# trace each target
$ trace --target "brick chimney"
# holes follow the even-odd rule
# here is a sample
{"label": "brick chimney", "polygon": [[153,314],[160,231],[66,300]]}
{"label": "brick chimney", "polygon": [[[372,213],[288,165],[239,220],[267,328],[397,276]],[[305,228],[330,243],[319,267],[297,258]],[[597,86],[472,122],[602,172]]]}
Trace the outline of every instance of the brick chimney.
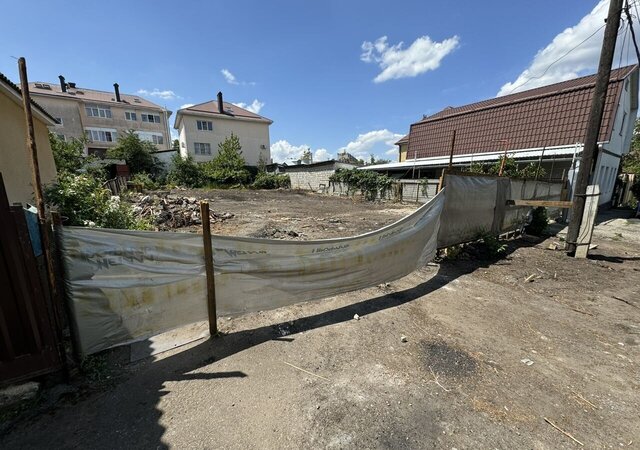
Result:
{"label": "brick chimney", "polygon": [[113,85],[114,87],[116,100],[117,102],[121,102],[121,99],[119,89],[119,85],[118,83],[114,83]]}

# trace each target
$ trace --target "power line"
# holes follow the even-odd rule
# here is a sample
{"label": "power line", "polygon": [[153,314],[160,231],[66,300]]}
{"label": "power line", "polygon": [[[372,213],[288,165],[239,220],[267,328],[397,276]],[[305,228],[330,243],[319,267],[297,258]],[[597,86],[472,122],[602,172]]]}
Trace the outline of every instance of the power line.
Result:
{"label": "power line", "polygon": [[541,74],[537,76],[533,76],[529,78],[524,82],[519,85],[514,87],[509,93],[510,94],[514,92],[517,89],[525,85],[534,79],[538,79],[543,77],[552,66],[567,56],[591,38],[596,34],[603,28],[607,25],[605,23],[597,29],[590,35],[574,47],[548,65],[546,69]]}
{"label": "power line", "polygon": [[[631,15],[629,11],[629,4],[628,0],[625,1],[625,6],[624,10],[626,14],[627,18],[628,25],[630,30],[632,39],[636,53],[637,58],[639,63],[640,63],[640,53],[636,40],[635,33],[633,27],[633,23]],[[634,7],[636,8],[636,14],[637,12],[637,7],[634,3]]]}

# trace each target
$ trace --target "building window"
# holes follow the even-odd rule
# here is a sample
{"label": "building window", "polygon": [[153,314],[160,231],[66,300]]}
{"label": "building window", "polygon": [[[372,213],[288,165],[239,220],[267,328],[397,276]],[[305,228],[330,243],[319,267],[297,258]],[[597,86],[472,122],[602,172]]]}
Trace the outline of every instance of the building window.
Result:
{"label": "building window", "polygon": [[201,143],[195,142],[194,145],[195,154],[198,155],[211,155],[211,145],[208,143]]}
{"label": "building window", "polygon": [[628,113],[624,112],[622,120],[620,127],[619,135],[622,136],[627,116],[627,114]]}
{"label": "building window", "polygon": [[63,134],[56,134],[57,138],[62,141],[65,142],[66,140],[66,136]]}
{"label": "building window", "polygon": [[137,121],[137,114],[134,112],[127,112],[129,111],[125,112],[125,116],[126,120],[133,121]]}
{"label": "building window", "polygon": [[87,129],[86,134],[89,139],[94,142],[115,142],[117,139],[117,131],[113,130],[91,129]]}
{"label": "building window", "polygon": [[62,126],[64,125],[63,120],[61,117],[55,117],[55,119],[57,123],[56,125],[58,126]]}
{"label": "building window", "polygon": [[112,118],[111,110],[109,106],[103,106],[95,104],[85,104],[85,108],[87,116],[92,117],[108,118]]}
{"label": "building window", "polygon": [[197,123],[197,129],[201,131],[213,131],[212,121],[202,121],[198,120]]}
{"label": "building window", "polygon": [[159,115],[149,114],[141,114],[142,122],[157,123],[161,123],[160,121],[160,117]]}
{"label": "building window", "polygon": [[164,139],[162,134],[158,133],[136,131],[135,134],[138,135],[141,140],[151,142],[156,145],[160,145],[164,144]]}

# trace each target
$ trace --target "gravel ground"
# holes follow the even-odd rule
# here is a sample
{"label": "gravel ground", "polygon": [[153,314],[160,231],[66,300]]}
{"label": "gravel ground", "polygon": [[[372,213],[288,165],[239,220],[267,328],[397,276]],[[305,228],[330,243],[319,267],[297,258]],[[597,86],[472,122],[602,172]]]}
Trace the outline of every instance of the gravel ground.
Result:
{"label": "gravel ground", "polygon": [[[549,422],[590,448],[637,448],[640,440],[640,242],[624,235],[640,236],[640,222],[608,217],[596,229],[594,240],[598,245],[588,260],[576,260],[548,247],[560,239],[510,241],[504,258],[494,262],[474,259],[439,262],[393,283],[313,302],[221,321],[222,337],[203,340],[109,374],[117,381],[62,400],[46,412],[17,422],[0,440],[0,448],[359,448],[527,448],[538,449],[575,448],[580,446]],[[223,224],[225,234],[254,234],[272,223],[302,231],[304,238],[345,236],[387,224],[416,207],[386,204],[374,205],[299,193],[215,191],[204,195],[212,200],[212,207],[237,215]]]}

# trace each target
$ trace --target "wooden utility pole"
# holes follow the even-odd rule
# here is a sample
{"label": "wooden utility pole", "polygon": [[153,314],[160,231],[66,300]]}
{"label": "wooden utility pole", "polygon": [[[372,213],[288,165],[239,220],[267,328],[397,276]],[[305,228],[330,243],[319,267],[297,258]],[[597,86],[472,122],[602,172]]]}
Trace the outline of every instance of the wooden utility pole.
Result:
{"label": "wooden utility pole", "polygon": [[573,254],[576,250],[576,244],[582,221],[585,204],[587,188],[591,174],[594,159],[597,153],[598,140],[609,82],[614,53],[621,16],[623,0],[610,0],[609,8],[600,58],[596,82],[594,90],[584,146],[580,162],[577,180],[573,189],[573,206],[567,236],[567,252]]}
{"label": "wooden utility pole", "polygon": [[58,307],[58,292],[53,259],[50,235],[51,227],[47,225],[45,206],[42,190],[35,134],[28,81],[26,62],[25,57],[20,57],[18,62],[24,111],[25,115],[27,150],[30,159],[32,186],[34,191],[34,195],[38,216],[39,227],[44,254],[47,266],[48,278],[49,285],[52,304]]}
{"label": "wooden utility pole", "polygon": [[456,137],[456,130],[454,129],[453,131],[450,148],[450,155],[448,167],[448,170],[452,170],[454,149]]}
{"label": "wooden utility pole", "polygon": [[210,335],[214,337],[218,335],[217,322],[217,316],[216,305],[214,261],[213,261],[209,206],[208,202],[201,202],[200,207],[201,217],[203,229],[203,238],[207,291],[207,305]]}

